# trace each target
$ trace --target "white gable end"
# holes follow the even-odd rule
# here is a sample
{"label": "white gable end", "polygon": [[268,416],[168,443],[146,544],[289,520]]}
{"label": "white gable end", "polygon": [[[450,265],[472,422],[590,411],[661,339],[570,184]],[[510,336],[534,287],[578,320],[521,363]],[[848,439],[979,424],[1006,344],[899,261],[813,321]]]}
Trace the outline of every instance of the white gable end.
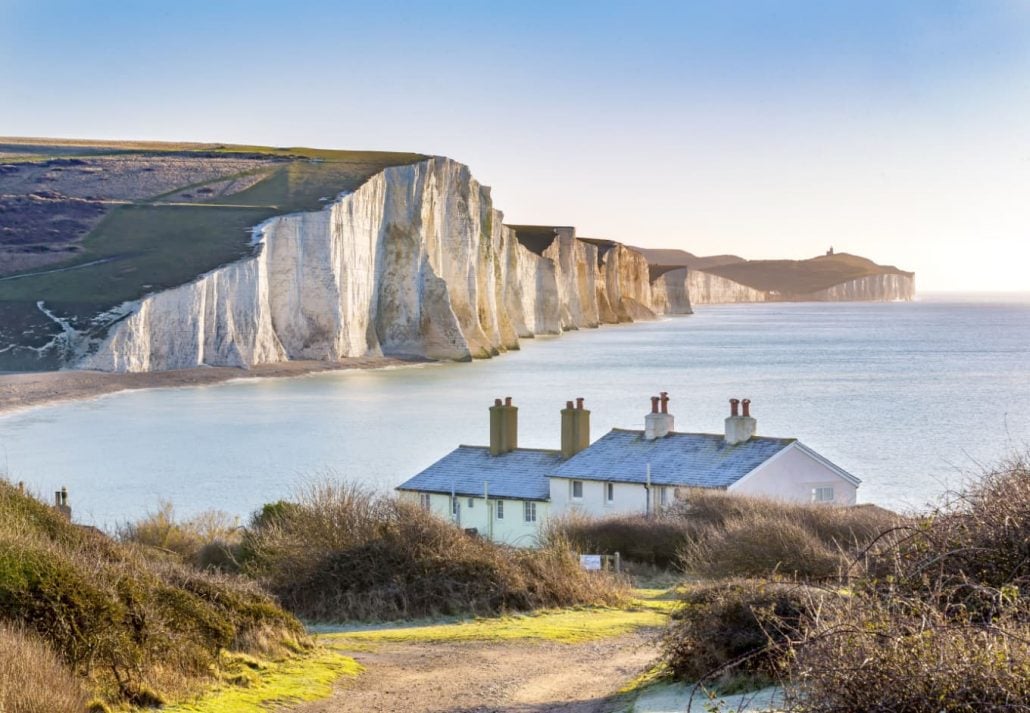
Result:
{"label": "white gable end", "polygon": [[826,502],[841,505],[854,505],[857,498],[857,479],[796,441],[760,465],[728,488],[729,492],[799,502]]}

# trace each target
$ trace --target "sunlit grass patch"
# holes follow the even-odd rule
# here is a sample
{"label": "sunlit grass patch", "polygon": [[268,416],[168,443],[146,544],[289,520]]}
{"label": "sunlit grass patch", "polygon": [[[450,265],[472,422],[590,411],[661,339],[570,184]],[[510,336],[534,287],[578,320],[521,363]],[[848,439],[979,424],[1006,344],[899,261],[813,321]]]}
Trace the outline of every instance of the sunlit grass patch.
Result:
{"label": "sunlit grass patch", "polygon": [[638,597],[632,598],[627,606],[622,608],[590,607],[550,610],[535,613],[469,620],[452,623],[420,626],[402,626],[373,630],[335,633],[324,636],[323,640],[348,645],[354,642],[422,642],[499,641],[523,639],[578,643],[616,636],[647,628],[663,626],[668,620],[669,614],[676,605],[675,601],[654,598],[665,594],[663,590],[637,590]]}
{"label": "sunlit grass patch", "polygon": [[342,676],[357,676],[364,668],[354,660],[331,649],[321,649],[312,655],[292,658],[279,662],[267,662],[249,657],[236,657],[227,667],[229,672],[222,676],[226,681],[193,701],[162,708],[166,713],[266,713],[272,705],[318,700],[330,695],[333,683]]}

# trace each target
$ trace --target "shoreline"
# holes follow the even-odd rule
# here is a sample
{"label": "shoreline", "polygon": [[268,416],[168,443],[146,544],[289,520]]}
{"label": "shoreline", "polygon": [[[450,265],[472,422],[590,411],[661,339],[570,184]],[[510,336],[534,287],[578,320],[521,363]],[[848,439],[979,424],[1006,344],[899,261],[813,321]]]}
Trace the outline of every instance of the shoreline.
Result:
{"label": "shoreline", "polygon": [[198,367],[186,369],[153,372],[121,373],[81,370],[12,373],[0,374],[0,415],[60,402],[78,401],[126,391],[211,385],[242,379],[275,378],[286,378],[327,372],[374,369],[432,363],[426,359],[390,357],[355,357],[337,361],[299,360],[241,368],[237,367]]}

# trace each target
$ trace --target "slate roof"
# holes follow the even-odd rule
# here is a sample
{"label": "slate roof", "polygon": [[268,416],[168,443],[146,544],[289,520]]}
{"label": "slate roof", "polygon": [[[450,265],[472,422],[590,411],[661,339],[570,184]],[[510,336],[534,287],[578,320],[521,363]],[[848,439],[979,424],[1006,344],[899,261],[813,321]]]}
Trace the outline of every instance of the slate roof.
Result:
{"label": "slate roof", "polygon": [[565,478],[646,483],[646,468],[650,462],[651,484],[662,485],[715,488],[725,488],[739,480],[764,462],[796,441],[792,439],[757,437],[736,445],[727,445],[723,435],[670,432],[667,436],[650,441],[643,439],[643,431],[614,429],[586,449],[551,470],[550,475]]}
{"label": "slate roof", "polygon": [[549,499],[549,475],[553,474],[561,460],[559,451],[532,449],[519,449],[496,456],[491,456],[488,447],[462,445],[402,484],[396,489],[450,494],[452,491],[461,496],[483,496],[485,480],[488,484],[490,498],[502,498],[545,501]]}

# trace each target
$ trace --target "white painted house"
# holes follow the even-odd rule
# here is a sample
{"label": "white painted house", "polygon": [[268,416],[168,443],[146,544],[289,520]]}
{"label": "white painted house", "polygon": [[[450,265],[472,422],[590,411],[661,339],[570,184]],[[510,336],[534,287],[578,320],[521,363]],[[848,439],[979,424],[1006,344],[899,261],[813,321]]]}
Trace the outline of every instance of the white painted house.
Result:
{"label": "white painted house", "polygon": [[397,488],[405,497],[418,498],[422,506],[496,541],[519,545],[534,544],[539,527],[548,517],[577,511],[592,515],[653,513],[686,497],[692,488],[709,488],[791,501],[854,505],[860,480],[795,439],[756,436],[756,421],[750,414],[750,401],[731,400],[731,415],[725,419],[723,434],[676,433],[667,394],[654,398],[643,430],[614,429],[594,443],[589,443],[589,414],[581,398],[562,409],[562,450],[521,449],[517,447],[517,407],[497,399],[491,410],[491,445],[487,447],[461,446]]}

